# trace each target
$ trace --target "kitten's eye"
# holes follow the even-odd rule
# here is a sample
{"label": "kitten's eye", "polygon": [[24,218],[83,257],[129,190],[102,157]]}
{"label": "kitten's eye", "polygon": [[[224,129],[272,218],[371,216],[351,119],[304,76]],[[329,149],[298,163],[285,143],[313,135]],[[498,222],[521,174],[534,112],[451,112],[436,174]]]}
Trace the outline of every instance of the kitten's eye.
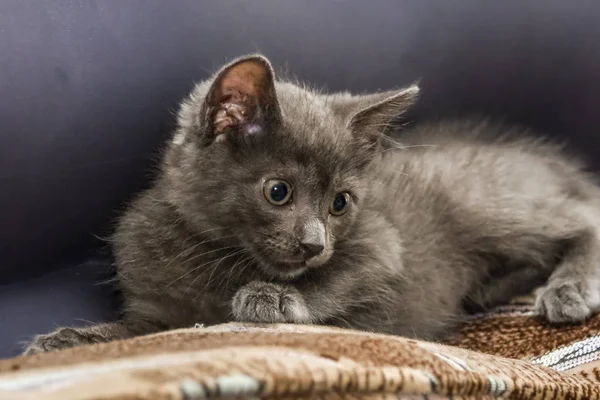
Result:
{"label": "kitten's eye", "polygon": [[341,216],[347,212],[350,206],[352,200],[350,194],[346,192],[342,192],[337,194],[331,204],[329,210],[332,215],[337,216]]}
{"label": "kitten's eye", "polygon": [[287,203],[291,200],[292,192],[292,188],[287,182],[279,180],[270,180],[265,183],[264,188],[264,195],[267,200],[272,204],[277,205],[283,205]]}

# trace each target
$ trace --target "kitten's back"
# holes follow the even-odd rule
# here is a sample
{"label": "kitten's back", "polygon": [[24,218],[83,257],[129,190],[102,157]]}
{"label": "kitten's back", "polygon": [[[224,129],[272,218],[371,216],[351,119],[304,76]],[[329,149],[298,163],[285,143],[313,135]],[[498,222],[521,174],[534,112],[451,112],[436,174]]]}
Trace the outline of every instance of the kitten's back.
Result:
{"label": "kitten's back", "polygon": [[[371,208],[383,210],[401,231],[406,250],[405,259],[424,266],[442,264],[450,260],[457,268],[446,278],[450,286],[461,287],[461,280],[476,282],[491,271],[477,255],[483,253],[510,253],[514,259],[538,265],[549,265],[555,256],[553,244],[565,230],[576,231],[581,221],[562,211],[577,208],[588,208],[590,212],[582,209],[582,214],[595,218],[594,205],[600,205],[600,191],[591,176],[581,170],[579,159],[569,157],[557,146],[540,139],[535,139],[516,129],[507,131],[500,126],[484,122],[468,121],[425,125],[404,131],[400,137],[403,147],[382,152],[380,161],[374,164]],[[431,274],[441,274],[439,270],[432,268]]]}

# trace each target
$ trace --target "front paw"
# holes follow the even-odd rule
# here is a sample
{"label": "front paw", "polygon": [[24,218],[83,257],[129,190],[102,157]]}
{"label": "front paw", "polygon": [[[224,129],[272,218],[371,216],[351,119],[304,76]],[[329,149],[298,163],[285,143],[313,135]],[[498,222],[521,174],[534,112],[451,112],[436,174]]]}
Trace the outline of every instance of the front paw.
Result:
{"label": "front paw", "polygon": [[273,323],[311,323],[310,314],[304,299],[298,290],[291,286],[277,285],[277,284],[254,281],[241,288],[234,296],[232,303],[233,316],[237,321],[244,322]]}
{"label": "front paw", "polygon": [[581,321],[590,316],[592,312],[598,305],[598,301],[597,297],[584,282],[565,280],[559,280],[561,281],[551,282],[545,287],[539,290],[537,294],[536,305],[536,312],[546,317],[549,321],[554,323],[575,322]]}
{"label": "front paw", "polygon": [[47,334],[39,335],[35,336],[31,343],[24,350],[23,355],[29,355],[59,350],[86,344],[95,343],[94,339],[82,332],[76,328],[64,327]]}

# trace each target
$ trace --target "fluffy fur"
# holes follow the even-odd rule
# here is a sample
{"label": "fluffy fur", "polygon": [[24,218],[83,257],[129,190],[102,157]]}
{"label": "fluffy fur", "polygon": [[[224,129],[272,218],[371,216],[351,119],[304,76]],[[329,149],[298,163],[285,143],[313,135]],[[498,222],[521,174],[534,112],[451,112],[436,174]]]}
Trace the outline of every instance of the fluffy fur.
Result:
{"label": "fluffy fur", "polygon": [[[428,339],[440,339],[461,319],[466,311],[494,306],[546,282],[538,297],[537,310],[552,322],[577,321],[586,318],[599,304],[600,212],[598,206],[600,192],[578,163],[554,147],[484,123],[444,123],[390,132],[390,122],[416,101],[417,87],[359,97],[346,94],[322,94],[292,83],[276,80],[267,59],[253,55],[228,64],[209,81],[199,84],[181,107],[178,118],[179,125],[162,161],[160,175],[153,187],[140,195],[121,219],[114,240],[119,282],[125,301],[121,322],[82,328],[64,328],[36,338],[26,352],[31,353],[199,324],[215,324],[229,320],[329,324]],[[274,206],[265,197],[265,183],[274,180],[285,180],[293,190],[291,202]],[[348,193],[350,206],[343,215],[332,215],[332,203],[338,193]],[[403,145],[393,144],[383,134],[394,134]],[[318,253],[307,251],[308,241],[317,242]]]}

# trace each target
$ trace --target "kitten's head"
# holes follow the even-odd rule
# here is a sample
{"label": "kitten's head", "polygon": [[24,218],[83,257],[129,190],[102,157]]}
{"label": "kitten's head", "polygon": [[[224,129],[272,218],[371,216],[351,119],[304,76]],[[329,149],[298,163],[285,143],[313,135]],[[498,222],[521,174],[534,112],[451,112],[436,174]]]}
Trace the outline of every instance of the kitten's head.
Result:
{"label": "kitten's head", "polygon": [[238,59],[222,68],[210,81],[199,84],[182,106],[179,115],[179,127],[166,158],[165,172],[169,185],[168,195],[191,224],[202,230],[240,244],[243,252],[250,256],[263,271],[274,277],[285,279],[296,277],[306,270],[324,265],[336,251],[336,241],[342,240],[351,230],[362,205],[367,185],[366,169],[378,152],[382,132],[387,124],[415,101],[418,91],[416,86],[397,91],[363,96],[351,96],[347,94],[323,95],[287,82],[276,81],[272,67],[265,57],[255,55]]}

